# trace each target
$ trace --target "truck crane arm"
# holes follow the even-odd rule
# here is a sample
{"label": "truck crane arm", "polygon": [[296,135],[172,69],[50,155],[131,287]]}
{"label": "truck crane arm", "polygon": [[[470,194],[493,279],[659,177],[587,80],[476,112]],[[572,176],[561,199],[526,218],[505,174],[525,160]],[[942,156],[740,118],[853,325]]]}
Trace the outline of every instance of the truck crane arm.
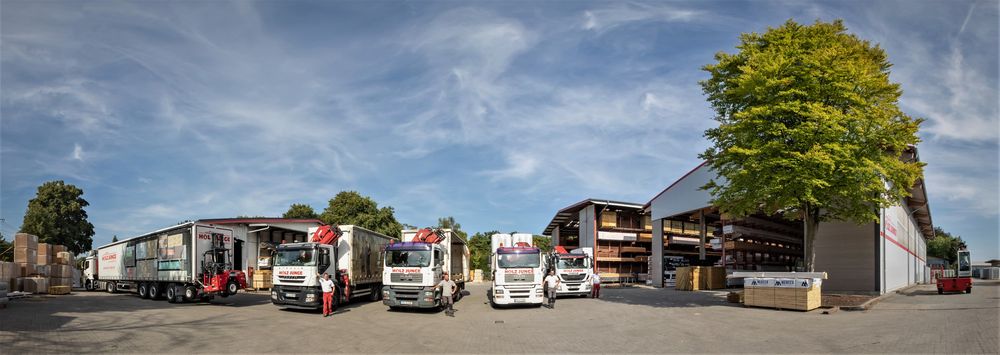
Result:
{"label": "truck crane arm", "polygon": [[412,240],[414,242],[422,242],[432,244],[436,244],[441,242],[445,240],[445,234],[441,229],[424,228],[417,231]]}
{"label": "truck crane arm", "polygon": [[310,241],[316,243],[331,245],[333,245],[343,234],[338,225],[324,225],[319,227],[313,234]]}

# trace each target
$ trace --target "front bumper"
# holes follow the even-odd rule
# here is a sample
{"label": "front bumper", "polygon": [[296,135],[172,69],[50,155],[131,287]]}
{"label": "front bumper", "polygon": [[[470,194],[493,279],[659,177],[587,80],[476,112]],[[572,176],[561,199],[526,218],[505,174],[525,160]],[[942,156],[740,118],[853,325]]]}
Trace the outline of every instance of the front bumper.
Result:
{"label": "front bumper", "polygon": [[525,286],[503,286],[495,285],[490,290],[493,303],[500,305],[531,304],[542,304],[544,300],[543,289],[543,285]]}
{"label": "front bumper", "polygon": [[423,287],[417,288],[413,287],[401,288],[395,288],[391,286],[384,286],[382,290],[383,294],[383,304],[390,307],[425,308],[433,308],[439,306],[440,293],[433,287]]}
{"label": "front bumper", "polygon": [[591,283],[587,282],[572,282],[562,281],[560,285],[557,291],[556,290],[557,295],[589,295],[591,292]]}
{"label": "front bumper", "polygon": [[322,308],[322,290],[318,288],[293,287],[274,285],[271,291],[271,298],[272,304],[287,307],[297,308],[316,309]]}

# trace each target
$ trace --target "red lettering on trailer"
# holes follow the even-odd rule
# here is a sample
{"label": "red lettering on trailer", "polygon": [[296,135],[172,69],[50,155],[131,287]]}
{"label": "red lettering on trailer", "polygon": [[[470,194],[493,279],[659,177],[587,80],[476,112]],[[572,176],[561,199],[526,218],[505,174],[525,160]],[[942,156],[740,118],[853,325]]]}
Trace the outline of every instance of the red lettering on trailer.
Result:
{"label": "red lettering on trailer", "polygon": [[419,273],[421,270],[418,268],[394,268],[390,271],[396,273]]}
{"label": "red lettering on trailer", "polygon": [[199,233],[198,235],[198,239],[201,240],[211,240],[211,234],[209,233]]}
{"label": "red lettering on trailer", "polygon": [[533,274],[535,270],[531,269],[508,269],[504,272],[507,274]]}
{"label": "red lettering on trailer", "polygon": [[115,260],[117,259],[117,254],[105,254],[101,256],[102,261],[106,261]]}

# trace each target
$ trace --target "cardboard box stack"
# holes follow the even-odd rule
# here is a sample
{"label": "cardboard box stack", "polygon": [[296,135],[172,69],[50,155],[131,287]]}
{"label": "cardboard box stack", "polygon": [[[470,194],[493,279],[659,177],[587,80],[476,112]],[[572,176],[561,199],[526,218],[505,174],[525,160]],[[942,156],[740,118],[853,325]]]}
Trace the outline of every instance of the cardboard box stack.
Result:
{"label": "cardboard box stack", "polygon": [[820,307],[821,303],[821,279],[812,279],[804,278],[800,279],[778,278],[744,278],[744,304],[750,306],[807,311]]}
{"label": "cardboard box stack", "polygon": [[[72,282],[73,269],[72,265],[73,257],[64,246],[38,242],[38,236],[22,233],[18,233],[15,237],[15,261],[8,274],[7,266],[0,264],[0,282],[7,278],[11,278],[10,287],[11,291],[21,291],[35,293],[49,293],[54,290],[56,294],[64,294],[68,292]],[[50,289],[51,286],[66,288]]]}
{"label": "cardboard box stack", "polygon": [[272,288],[272,270],[255,270],[253,277],[253,287],[259,289],[268,289]]}

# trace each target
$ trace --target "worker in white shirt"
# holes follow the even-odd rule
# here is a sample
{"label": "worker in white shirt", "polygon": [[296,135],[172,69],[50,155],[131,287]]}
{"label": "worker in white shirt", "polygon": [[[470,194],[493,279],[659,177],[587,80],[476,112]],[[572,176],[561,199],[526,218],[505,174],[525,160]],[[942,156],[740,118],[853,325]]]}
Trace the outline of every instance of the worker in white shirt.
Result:
{"label": "worker in white shirt", "polygon": [[553,309],[555,304],[556,294],[560,281],[554,271],[549,271],[549,275],[544,278],[544,282],[547,288],[548,308]]}
{"label": "worker in white shirt", "polygon": [[592,298],[599,298],[600,288],[600,284],[601,282],[599,274],[595,273],[591,275],[592,283]]}
{"label": "worker in white shirt", "polygon": [[323,292],[322,298],[323,304],[323,316],[328,317],[333,314],[332,305],[333,295],[335,290],[335,286],[334,282],[330,277],[329,273],[323,273],[320,278],[319,282]]}

